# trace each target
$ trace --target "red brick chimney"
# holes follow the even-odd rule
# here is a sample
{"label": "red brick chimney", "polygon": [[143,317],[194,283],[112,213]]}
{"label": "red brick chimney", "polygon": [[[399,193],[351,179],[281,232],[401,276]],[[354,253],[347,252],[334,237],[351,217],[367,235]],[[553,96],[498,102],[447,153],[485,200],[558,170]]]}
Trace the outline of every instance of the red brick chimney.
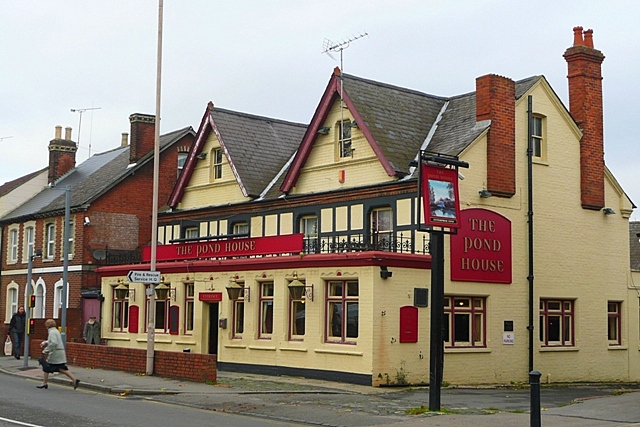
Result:
{"label": "red brick chimney", "polygon": [[592,30],[583,31],[583,27],[574,27],[574,39],[573,46],[567,49],[563,55],[568,65],[569,97],[570,112],[583,134],[580,142],[581,196],[582,208],[598,210],[604,208],[604,151],[603,118],[602,79],[601,66],[605,56],[598,50],[594,49],[593,45]]}
{"label": "red brick chimney", "polygon": [[130,163],[135,163],[142,157],[154,149],[155,133],[155,115],[137,114],[132,114],[129,118],[131,127],[130,138]]}
{"label": "red brick chimney", "polygon": [[490,128],[487,139],[487,189],[493,196],[510,197],[514,195],[516,190],[515,159],[515,83],[512,79],[492,74],[476,78],[476,121],[491,120]]}
{"label": "red brick chimney", "polygon": [[49,153],[48,184],[50,184],[75,167],[77,146],[75,142],[71,140],[71,133],[72,129],[68,126],[65,130],[65,137],[63,140],[61,135],[62,127],[57,125],[55,128],[55,138],[51,140],[48,147]]}

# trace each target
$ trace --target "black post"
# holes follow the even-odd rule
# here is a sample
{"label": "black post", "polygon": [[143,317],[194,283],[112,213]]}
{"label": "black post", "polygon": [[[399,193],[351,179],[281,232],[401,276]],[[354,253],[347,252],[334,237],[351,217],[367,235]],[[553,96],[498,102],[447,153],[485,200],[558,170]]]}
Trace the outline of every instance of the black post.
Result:
{"label": "black post", "polygon": [[529,373],[530,391],[530,427],[541,427],[540,389],[540,380],[541,374],[538,370],[534,370]]}
{"label": "black post", "polygon": [[429,395],[429,410],[438,412],[441,408],[441,387],[443,375],[444,348],[443,333],[444,305],[444,233],[441,231],[430,231],[430,237],[429,248],[432,260],[431,271],[431,317],[430,340],[430,372]]}

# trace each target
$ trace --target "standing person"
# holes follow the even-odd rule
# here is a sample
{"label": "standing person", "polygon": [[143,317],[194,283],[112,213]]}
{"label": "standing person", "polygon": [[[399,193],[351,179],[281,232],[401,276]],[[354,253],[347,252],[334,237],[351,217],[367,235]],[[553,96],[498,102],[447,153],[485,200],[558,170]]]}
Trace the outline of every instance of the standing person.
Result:
{"label": "standing person", "polygon": [[91,315],[88,322],[85,325],[83,335],[87,344],[99,344],[101,337],[101,327],[100,322],[96,320],[96,315]]}
{"label": "standing person", "polygon": [[[41,347],[44,347],[43,353],[47,354],[51,372],[59,372],[70,378],[72,382],[74,390],[78,387],[80,380],[75,378],[66,365],[67,362],[64,344],[60,333],[56,327],[56,322],[52,319],[47,319],[45,322],[45,326],[48,330],[48,340],[41,343]],[[36,387],[42,389],[48,389],[48,382],[49,372],[44,372],[43,383]]]}
{"label": "standing person", "polygon": [[24,337],[26,322],[26,315],[24,306],[20,306],[17,311],[12,317],[9,324],[9,331],[8,331],[11,336],[13,343],[13,353],[15,358],[19,360],[20,358],[21,348]]}

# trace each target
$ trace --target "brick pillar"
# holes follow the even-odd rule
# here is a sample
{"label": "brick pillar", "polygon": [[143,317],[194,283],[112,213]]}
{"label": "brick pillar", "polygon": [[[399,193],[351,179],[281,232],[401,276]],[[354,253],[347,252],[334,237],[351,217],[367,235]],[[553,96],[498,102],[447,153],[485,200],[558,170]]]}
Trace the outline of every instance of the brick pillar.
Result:
{"label": "brick pillar", "polygon": [[504,197],[514,196],[516,189],[515,160],[515,83],[512,79],[492,74],[476,78],[476,121],[491,120],[487,141],[487,190],[495,196]]}
{"label": "brick pillar", "polygon": [[605,57],[600,51],[593,48],[592,30],[583,31],[583,27],[574,27],[574,45],[567,49],[563,55],[568,64],[568,75],[570,112],[583,134],[580,143],[581,197],[582,208],[598,210],[604,208],[604,151],[603,118],[602,79],[601,66]]}

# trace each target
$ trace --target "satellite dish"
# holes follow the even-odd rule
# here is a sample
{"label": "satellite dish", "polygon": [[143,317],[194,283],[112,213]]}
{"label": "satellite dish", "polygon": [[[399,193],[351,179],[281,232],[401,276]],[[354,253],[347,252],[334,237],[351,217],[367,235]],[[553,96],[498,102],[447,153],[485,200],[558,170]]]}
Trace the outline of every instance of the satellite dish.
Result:
{"label": "satellite dish", "polygon": [[107,255],[107,251],[104,249],[98,249],[93,252],[93,257],[97,260],[105,260]]}

